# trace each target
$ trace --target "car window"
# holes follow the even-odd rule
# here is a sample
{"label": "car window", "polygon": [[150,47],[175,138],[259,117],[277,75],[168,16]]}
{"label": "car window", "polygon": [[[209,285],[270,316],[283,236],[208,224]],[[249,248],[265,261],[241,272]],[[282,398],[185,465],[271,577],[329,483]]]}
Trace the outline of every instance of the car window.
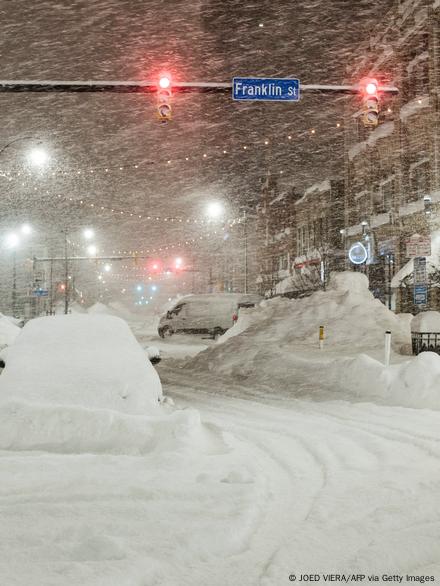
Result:
{"label": "car window", "polygon": [[175,316],[179,314],[184,306],[184,304],[180,304],[178,305],[170,311],[170,315]]}

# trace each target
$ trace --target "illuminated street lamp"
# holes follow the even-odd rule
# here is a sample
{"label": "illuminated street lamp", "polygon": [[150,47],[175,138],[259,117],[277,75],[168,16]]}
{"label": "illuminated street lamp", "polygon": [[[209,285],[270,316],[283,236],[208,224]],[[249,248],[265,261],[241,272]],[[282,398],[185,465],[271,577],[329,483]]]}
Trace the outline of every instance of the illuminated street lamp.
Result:
{"label": "illuminated street lamp", "polygon": [[89,240],[93,238],[95,234],[94,235],[94,230],[90,228],[85,228],[83,232],[83,235],[86,240]]}
{"label": "illuminated street lamp", "polygon": [[20,230],[23,235],[27,236],[31,234],[32,232],[32,227],[28,224],[23,224]]}
{"label": "illuminated street lamp", "polygon": [[17,233],[13,232],[8,234],[7,234],[5,238],[5,244],[6,248],[15,250],[19,245],[20,243],[20,239]]}
{"label": "illuminated street lamp", "polygon": [[207,206],[206,211],[207,216],[211,219],[218,219],[222,217],[224,213],[224,206],[219,202],[212,202]]}
{"label": "illuminated street lamp", "polygon": [[[4,245],[7,249],[12,250],[13,254],[12,258],[13,264],[12,284],[11,303],[12,313],[14,317],[18,317],[17,298],[17,249],[20,245],[21,241],[19,234],[15,231],[7,234],[4,239]],[[21,226],[20,231],[23,236],[30,235],[32,231],[31,225],[25,224]]]}
{"label": "illuminated street lamp", "polygon": [[50,158],[48,153],[45,149],[41,148],[34,148],[29,152],[28,157],[32,165],[39,167],[44,166],[48,162]]}

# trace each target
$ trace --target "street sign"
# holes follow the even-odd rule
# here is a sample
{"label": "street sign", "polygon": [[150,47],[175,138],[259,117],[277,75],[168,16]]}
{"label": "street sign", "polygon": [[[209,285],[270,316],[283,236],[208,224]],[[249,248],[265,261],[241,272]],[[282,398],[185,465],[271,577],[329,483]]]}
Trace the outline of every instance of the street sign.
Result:
{"label": "street sign", "polygon": [[49,293],[49,291],[45,289],[38,288],[31,291],[31,296],[36,297],[48,297]]}
{"label": "street sign", "polygon": [[415,285],[414,288],[414,304],[417,305],[426,305],[427,303],[428,291],[428,287],[425,285]]}
{"label": "street sign", "polygon": [[300,101],[300,83],[299,79],[272,78],[245,78],[237,77],[233,78],[232,91],[232,96],[234,100],[248,100],[271,101]]}
{"label": "street sign", "polygon": [[406,241],[406,256],[411,258],[412,257],[422,257],[431,255],[431,237],[429,236],[414,235]]}
{"label": "street sign", "polygon": [[348,254],[349,259],[352,263],[357,265],[362,264],[366,261],[368,257],[368,253],[366,247],[360,242],[355,242],[350,248]]}

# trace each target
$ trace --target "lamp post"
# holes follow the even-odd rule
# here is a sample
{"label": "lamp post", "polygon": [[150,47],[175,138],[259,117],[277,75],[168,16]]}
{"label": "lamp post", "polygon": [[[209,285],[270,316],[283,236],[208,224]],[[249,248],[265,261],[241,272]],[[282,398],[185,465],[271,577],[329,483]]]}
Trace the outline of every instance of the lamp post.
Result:
{"label": "lamp post", "polygon": [[[11,309],[13,317],[18,317],[17,290],[17,249],[21,242],[20,237],[17,232],[11,232],[6,235],[4,242],[6,248],[12,250],[12,280],[11,303]],[[23,236],[29,236],[32,232],[32,228],[27,224],[22,224],[20,231]]]}
{"label": "lamp post", "polygon": [[[69,280],[69,238],[68,240],[69,233],[66,227],[62,231],[64,238],[64,313],[66,316],[69,312],[70,289]],[[83,236],[85,240],[91,240],[95,235],[93,229],[87,227],[83,232]],[[90,244],[87,249],[88,254],[92,256],[96,256],[97,252],[97,248],[94,244]]]}
{"label": "lamp post", "polygon": [[[222,202],[218,201],[211,201],[206,207],[205,214],[209,222],[220,222],[224,219],[225,211],[225,207]],[[213,255],[210,256],[211,260],[209,265],[208,276],[208,282],[209,292],[213,292],[214,281],[213,270],[213,266],[212,261]],[[223,271],[224,269],[224,262],[223,264]],[[223,283],[224,281],[224,274],[223,276]],[[225,251],[222,253],[225,254]]]}

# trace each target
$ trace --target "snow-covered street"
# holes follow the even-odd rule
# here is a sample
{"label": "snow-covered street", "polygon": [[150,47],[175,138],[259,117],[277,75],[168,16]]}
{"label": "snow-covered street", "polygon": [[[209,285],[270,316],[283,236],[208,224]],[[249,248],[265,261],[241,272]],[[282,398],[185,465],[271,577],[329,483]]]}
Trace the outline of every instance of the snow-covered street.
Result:
{"label": "snow-covered street", "polygon": [[[168,434],[163,429],[141,454],[130,442],[110,450],[85,450],[81,453],[62,453],[64,449],[48,446],[37,451],[3,451],[0,458],[1,582],[7,586],[76,584],[128,586],[167,585],[287,585],[290,575],[338,573],[433,576],[440,579],[440,424],[439,412],[342,401],[297,400],[285,388],[271,395],[264,386],[240,384],[222,375],[190,372],[179,362],[164,360],[158,368],[165,394],[174,398],[177,413],[187,414]],[[182,352],[173,339],[162,341],[177,358]],[[125,434],[124,421],[114,412],[111,424]],[[65,412],[65,423],[75,416]]]}

